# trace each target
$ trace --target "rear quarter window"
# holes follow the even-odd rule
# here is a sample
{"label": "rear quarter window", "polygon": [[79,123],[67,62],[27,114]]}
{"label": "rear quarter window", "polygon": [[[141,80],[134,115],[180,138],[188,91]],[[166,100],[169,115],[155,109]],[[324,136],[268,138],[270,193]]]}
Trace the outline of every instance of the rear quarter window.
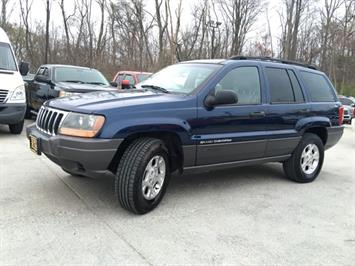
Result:
{"label": "rear quarter window", "polygon": [[335,100],[335,96],[334,92],[332,88],[324,76],[319,74],[303,71],[301,71],[301,75],[308,91],[312,102],[334,102]]}

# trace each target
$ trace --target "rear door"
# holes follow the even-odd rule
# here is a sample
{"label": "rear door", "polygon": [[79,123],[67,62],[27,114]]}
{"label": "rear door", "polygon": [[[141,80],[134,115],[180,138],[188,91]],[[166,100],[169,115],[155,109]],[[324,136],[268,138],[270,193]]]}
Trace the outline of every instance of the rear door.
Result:
{"label": "rear door", "polygon": [[265,66],[264,70],[268,94],[268,103],[269,103],[266,114],[267,123],[266,130],[267,128],[268,139],[265,156],[270,157],[290,154],[298,144],[300,139],[300,133],[297,129],[298,124],[301,120],[311,116],[311,106],[305,100],[305,96],[295,72],[292,68],[286,68],[270,66]]}

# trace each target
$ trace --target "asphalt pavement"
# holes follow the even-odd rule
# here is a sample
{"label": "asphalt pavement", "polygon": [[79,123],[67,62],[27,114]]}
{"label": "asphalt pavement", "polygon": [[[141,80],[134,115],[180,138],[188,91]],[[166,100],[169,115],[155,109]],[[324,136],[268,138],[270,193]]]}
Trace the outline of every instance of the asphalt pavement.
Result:
{"label": "asphalt pavement", "polygon": [[0,126],[0,265],[57,265],[61,264],[80,265],[160,265],[164,264],[199,265],[355,265],[355,126],[346,126],[344,136],[337,146],[327,151],[322,172],[315,182],[308,184],[297,184],[286,179],[280,164],[270,164],[232,169],[196,175],[173,176],[164,199],[155,211],[142,216],[134,215],[122,209],[113,196],[113,180],[71,177],[44,156],[38,156],[31,152],[25,134],[16,136],[9,134],[7,126]]}

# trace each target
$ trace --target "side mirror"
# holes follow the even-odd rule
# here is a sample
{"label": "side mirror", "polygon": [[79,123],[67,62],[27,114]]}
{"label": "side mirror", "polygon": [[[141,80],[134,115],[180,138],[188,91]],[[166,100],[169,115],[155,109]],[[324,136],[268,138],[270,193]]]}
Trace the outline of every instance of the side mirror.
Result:
{"label": "side mirror", "polygon": [[214,106],[219,105],[235,104],[238,102],[238,98],[235,92],[234,92],[230,90],[218,90],[215,95],[211,95],[207,96],[204,102],[205,106],[209,109],[212,109]]}
{"label": "side mirror", "polygon": [[28,74],[29,70],[29,63],[21,61],[19,65],[19,71],[22,76],[26,76]]}
{"label": "side mirror", "polygon": [[111,83],[110,81],[110,86],[118,88],[116,87],[118,87],[118,83],[113,81]]}
{"label": "side mirror", "polygon": [[36,81],[44,83],[50,83],[50,81],[46,76],[42,75],[36,75],[35,78]]}

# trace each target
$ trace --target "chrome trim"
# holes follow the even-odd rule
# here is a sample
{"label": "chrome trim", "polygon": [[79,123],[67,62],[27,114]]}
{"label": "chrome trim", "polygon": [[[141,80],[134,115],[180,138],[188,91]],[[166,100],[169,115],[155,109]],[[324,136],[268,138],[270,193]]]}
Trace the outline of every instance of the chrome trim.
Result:
{"label": "chrome trim", "polygon": [[0,103],[6,103],[6,102],[8,99],[10,95],[10,91],[8,90],[6,90],[0,89]]}
{"label": "chrome trim", "polygon": [[[69,113],[69,112],[64,111],[48,107],[46,107],[42,106],[39,111],[37,116],[36,123],[36,128],[40,131],[49,135],[53,136],[57,135],[57,131],[58,130]],[[60,115],[62,115],[59,122],[58,128],[56,130],[55,126],[58,121]],[[53,119],[53,123],[51,123],[52,117]]]}

